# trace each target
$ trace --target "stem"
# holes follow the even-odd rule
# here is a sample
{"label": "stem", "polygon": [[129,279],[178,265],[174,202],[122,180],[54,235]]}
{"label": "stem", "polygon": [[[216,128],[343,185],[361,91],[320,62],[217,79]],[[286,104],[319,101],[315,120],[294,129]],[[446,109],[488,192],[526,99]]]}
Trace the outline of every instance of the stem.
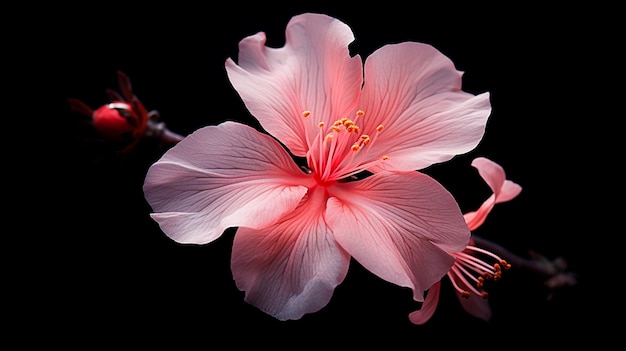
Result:
{"label": "stem", "polygon": [[556,273],[554,269],[552,269],[545,265],[531,259],[526,259],[511,252],[502,246],[491,241],[472,234],[472,238],[477,246],[488,250],[503,258],[513,266],[526,269],[543,277],[548,278],[552,276]]}

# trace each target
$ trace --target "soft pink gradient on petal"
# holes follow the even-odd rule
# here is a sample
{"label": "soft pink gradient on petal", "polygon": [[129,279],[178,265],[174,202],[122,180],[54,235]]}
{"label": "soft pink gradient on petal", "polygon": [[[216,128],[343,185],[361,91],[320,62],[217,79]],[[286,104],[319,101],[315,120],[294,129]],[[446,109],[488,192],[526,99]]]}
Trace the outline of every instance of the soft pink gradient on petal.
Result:
{"label": "soft pink gradient on petal", "polygon": [[368,131],[373,130],[381,123],[385,130],[379,134],[370,156],[374,159],[384,155],[390,156],[388,160],[373,167],[371,171],[378,171],[382,169],[417,170],[425,168],[433,164],[446,161],[457,155],[472,151],[483,137],[487,120],[491,112],[491,107],[488,93],[474,95],[461,90],[462,72],[456,70],[452,61],[430,45],[413,42],[386,45],[374,52],[365,62],[365,80],[360,107],[366,113],[360,121],[362,129]]}
{"label": "soft pink gradient on petal", "polygon": [[428,291],[425,298],[423,303],[420,309],[409,314],[409,318],[412,323],[419,325],[425,324],[429,319],[433,316],[436,309],[439,301],[440,291],[441,282],[439,281],[432,286]]}
{"label": "soft pink gradient on petal", "polygon": [[301,171],[281,145],[269,136],[261,133],[246,125],[230,122],[219,125],[202,128],[187,137],[166,152],[161,159],[154,163],[148,170],[143,187],[145,197],[153,210],[151,217],[158,222],[164,233],[177,242],[201,244],[211,242],[221,235],[226,228],[236,226],[265,227],[293,210],[307,192],[306,184],[314,181]]}
{"label": "soft pink gradient on petal", "polygon": [[454,257],[447,252],[462,251],[468,243],[470,234],[459,208],[451,194],[429,176],[414,171],[398,173],[383,172],[357,182],[338,183],[332,187],[327,212],[327,222],[334,232],[336,240],[364,267],[383,279],[400,286],[408,287],[414,290],[414,298],[418,301],[423,301],[423,293],[448,272],[454,261]]}
{"label": "soft pink gradient on petal", "polygon": [[476,168],[481,176],[491,189],[493,193],[480,207],[477,211],[467,212],[464,216],[470,230],[474,230],[484,223],[487,216],[491,211],[496,203],[508,201],[516,197],[522,190],[521,186],[511,181],[506,179],[506,174],[502,167],[496,163],[484,157],[477,157],[472,162],[472,166]]}
{"label": "soft pink gradient on petal", "polygon": [[233,246],[231,265],[234,278],[239,289],[246,292],[246,301],[280,320],[298,319],[305,314],[317,311],[326,305],[332,296],[335,287],[345,278],[349,266],[350,256],[337,245],[323,218],[326,198],[325,190],[317,187],[298,208],[276,225],[258,230],[241,227],[236,234]]}
{"label": "soft pink gradient on petal", "polygon": [[[468,298],[463,296],[457,292],[456,295],[461,305],[466,312],[475,317],[488,321],[492,315],[492,311],[488,300],[475,294],[471,294]],[[464,284],[457,282],[461,287],[464,287]]]}
{"label": "soft pink gradient on petal", "polygon": [[[251,113],[258,119],[263,128],[282,142],[297,156],[305,156],[313,139],[318,133],[317,124],[321,121],[329,123],[354,113],[362,82],[362,62],[360,56],[350,57],[348,46],[355,38],[349,26],[327,15],[307,13],[293,17],[287,25],[285,46],[281,48],[270,48],[265,46],[266,38],[265,33],[261,32],[243,39],[239,45],[239,54],[237,64],[230,58],[226,60],[226,68],[230,81]],[[311,115],[307,118],[303,117],[303,111],[310,111]]]}

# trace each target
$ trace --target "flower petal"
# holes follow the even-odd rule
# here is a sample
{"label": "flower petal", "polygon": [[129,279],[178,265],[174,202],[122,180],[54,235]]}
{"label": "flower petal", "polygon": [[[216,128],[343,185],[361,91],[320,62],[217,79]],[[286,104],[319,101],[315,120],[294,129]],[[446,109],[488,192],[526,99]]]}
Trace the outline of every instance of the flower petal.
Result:
{"label": "flower petal", "polygon": [[508,201],[516,197],[521,191],[521,186],[507,179],[503,168],[498,164],[484,157],[477,157],[472,162],[472,166],[476,168],[481,176],[491,189],[493,193],[490,197],[486,199],[477,211],[467,212],[464,216],[470,230],[474,230],[484,223],[487,216],[491,211],[496,203]]}
{"label": "flower petal", "polygon": [[323,218],[326,197],[323,189],[317,189],[293,212],[274,226],[258,230],[243,227],[239,228],[234,240],[231,263],[233,275],[239,289],[246,292],[246,301],[280,320],[299,319],[305,314],[317,311],[326,305],[332,296],[334,289],[347,275],[350,256],[337,245]]}
{"label": "flower petal", "polygon": [[[456,291],[456,295],[461,305],[465,311],[475,317],[488,321],[491,317],[492,313],[490,305],[489,300],[477,295],[473,294],[466,297],[460,293]],[[458,279],[456,282],[462,289],[468,289],[466,284]]]}
{"label": "flower petal", "polygon": [[148,170],[143,187],[145,197],[154,211],[151,215],[165,233],[177,242],[203,244],[212,241],[221,235],[226,228],[236,226],[246,226],[261,228],[270,225],[295,208],[307,191],[306,182],[312,180],[299,169],[285,150],[276,140],[245,125],[227,121],[221,125],[202,128],[185,138],[165,153],[162,158],[153,164]]}
{"label": "flower petal", "polygon": [[[362,83],[362,62],[359,56],[350,57],[348,46],[354,39],[353,33],[348,26],[336,19],[325,15],[308,13],[293,17],[287,25],[285,46],[281,48],[270,48],[265,46],[266,38],[265,33],[261,32],[243,39],[239,45],[238,65],[230,58],[226,60],[226,68],[230,81],[241,97],[249,111],[258,119],[263,128],[282,142],[297,156],[305,156],[310,144],[319,131],[317,126],[320,121],[331,122],[354,111]],[[303,111],[311,111],[309,119],[303,117]]]}
{"label": "flower petal", "polygon": [[409,318],[411,322],[418,325],[422,325],[426,323],[433,315],[435,311],[439,301],[441,282],[441,280],[432,286],[428,291],[425,298],[423,303],[420,309],[409,314]]}
{"label": "flower petal", "polygon": [[430,45],[414,42],[386,45],[375,52],[365,61],[365,80],[361,102],[361,109],[365,111],[365,118],[360,122],[363,130],[374,130],[379,123],[385,127],[376,140],[376,152],[372,149],[372,158],[378,158],[384,155],[389,157],[387,161],[378,165],[373,171],[384,169],[409,170],[420,170],[435,163],[447,161],[456,155],[468,152],[475,148],[483,136],[487,120],[491,112],[489,93],[484,93],[476,96],[461,90],[461,82],[462,72],[456,70],[452,61]]}
{"label": "flower petal", "polygon": [[521,191],[521,186],[511,181],[506,179],[506,175],[504,169],[498,164],[484,157],[477,157],[472,162],[472,166],[476,168],[481,176],[492,190],[495,195],[495,202],[497,203],[509,201],[518,195]]}
{"label": "flower petal", "polygon": [[379,173],[359,181],[340,183],[330,189],[332,197],[328,200],[327,220],[337,240],[347,252],[366,268],[383,279],[398,285],[413,288],[416,301],[423,301],[423,293],[446,274],[454,262],[454,257],[447,252],[463,251],[469,240],[470,234],[457,204],[451,194],[429,176],[414,171],[397,173],[387,172]]}

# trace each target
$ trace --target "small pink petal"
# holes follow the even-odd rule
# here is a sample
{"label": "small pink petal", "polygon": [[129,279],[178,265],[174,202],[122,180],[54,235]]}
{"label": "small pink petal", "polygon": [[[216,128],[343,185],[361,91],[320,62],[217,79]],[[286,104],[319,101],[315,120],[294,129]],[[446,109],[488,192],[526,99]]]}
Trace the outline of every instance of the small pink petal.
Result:
{"label": "small pink petal", "polygon": [[[318,123],[323,121],[329,124],[335,120],[353,113],[360,91],[362,80],[362,62],[359,56],[350,57],[348,46],[354,39],[351,29],[345,24],[336,19],[325,15],[308,13],[293,17],[287,25],[285,46],[280,48],[270,48],[265,46],[266,38],[265,33],[261,32],[243,39],[239,45],[238,64],[229,58],[225,61],[228,77],[249,110],[259,121],[263,128],[282,142],[297,156],[305,156],[310,143],[319,131]],[[310,111],[311,115],[307,118],[303,117],[303,111]]]}
{"label": "small pink petal", "polygon": [[237,226],[263,227],[270,225],[295,208],[308,190],[303,184],[314,181],[299,169],[281,145],[269,136],[261,133],[246,125],[230,122],[202,128],[185,138],[165,153],[162,158],[153,164],[148,170],[143,187],[145,197],[153,210],[152,218],[158,222],[165,234],[177,242],[203,244],[214,240],[221,235],[226,228]]}
{"label": "small pink petal", "polygon": [[508,201],[516,197],[521,191],[522,187],[511,181],[506,179],[506,175],[502,167],[498,164],[484,157],[478,157],[472,161],[472,165],[476,168],[481,176],[494,193],[482,204],[478,210],[464,214],[465,219],[469,227],[472,231],[484,223],[487,216],[491,211],[496,203]]}
{"label": "small pink petal", "polygon": [[439,301],[440,291],[441,282],[439,281],[432,286],[428,291],[425,298],[423,303],[420,309],[409,314],[409,318],[412,323],[419,325],[425,324],[429,319],[433,316]]}
{"label": "small pink petal", "polygon": [[[477,295],[473,294],[472,293],[469,297],[465,297],[457,292],[456,295],[461,305],[465,311],[473,316],[481,319],[487,321],[491,318],[492,312],[489,302],[489,300]],[[467,289],[465,284],[461,281],[457,281],[457,284],[463,289]]]}
{"label": "small pink petal", "polygon": [[335,235],[336,240],[363,266],[381,278],[397,285],[412,288],[416,301],[423,301],[423,293],[446,274],[454,262],[454,257],[447,252],[462,251],[468,243],[470,234],[456,202],[449,192],[427,175],[414,171],[398,173],[385,172],[379,173],[360,181],[339,183],[332,187],[327,212],[327,220]]}
{"label": "small pink petal", "polygon": [[231,264],[234,278],[239,289],[246,292],[246,301],[280,320],[299,319],[305,314],[317,311],[326,305],[332,296],[334,289],[346,276],[350,259],[349,255],[337,245],[323,218],[326,196],[323,189],[317,189],[294,211],[274,226],[257,230],[243,227],[238,229],[234,240]]}
{"label": "small pink petal", "polygon": [[379,123],[385,127],[376,140],[376,157],[386,155],[390,158],[376,167],[372,171],[384,169],[409,170],[419,170],[436,163],[446,161],[457,155],[465,153],[475,148],[483,136],[487,120],[491,112],[489,93],[484,93],[476,96],[461,90],[461,82],[462,72],[456,70],[452,61],[430,45],[413,42],[385,45],[368,57],[365,63],[365,80],[360,107],[365,113],[361,123],[362,129],[367,131],[374,130]]}

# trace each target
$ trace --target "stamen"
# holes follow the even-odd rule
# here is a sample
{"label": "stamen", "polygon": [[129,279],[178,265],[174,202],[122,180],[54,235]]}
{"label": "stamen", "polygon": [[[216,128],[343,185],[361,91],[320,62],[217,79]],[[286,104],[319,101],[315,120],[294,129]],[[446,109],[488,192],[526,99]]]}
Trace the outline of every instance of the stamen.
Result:
{"label": "stamen", "polygon": [[[355,175],[375,165],[388,159],[387,155],[374,159],[368,158],[369,151],[377,138],[378,133],[383,130],[383,126],[379,125],[373,134],[362,133],[357,121],[366,114],[361,110],[357,110],[353,118],[342,117],[327,126],[327,121],[320,121],[318,125],[319,129],[318,136],[309,148],[308,163],[320,184],[328,185],[335,181]],[[301,113],[305,118],[311,116],[311,111],[306,110]]]}
{"label": "stamen", "polygon": [[[470,245],[462,252],[454,253],[456,260],[453,266],[448,273],[448,275],[455,288],[462,296],[467,297],[468,292],[473,293],[484,298],[488,298],[489,294],[485,291],[485,281],[490,280],[497,281],[501,278],[503,269],[508,269],[512,266],[493,253],[489,251]],[[459,288],[460,282],[467,286],[469,290]],[[497,261],[490,265],[488,262],[490,258]],[[476,256],[476,254],[481,254],[485,256],[484,259]],[[470,280],[475,282],[475,287],[470,284]]]}

